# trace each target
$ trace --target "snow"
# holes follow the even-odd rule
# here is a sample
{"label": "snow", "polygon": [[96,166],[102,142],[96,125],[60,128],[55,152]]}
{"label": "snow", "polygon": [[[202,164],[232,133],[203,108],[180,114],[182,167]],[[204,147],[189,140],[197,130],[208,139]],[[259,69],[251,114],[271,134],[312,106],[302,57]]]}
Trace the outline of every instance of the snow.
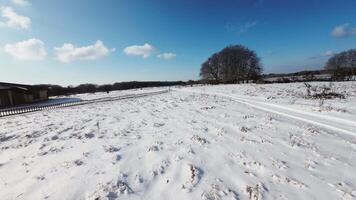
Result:
{"label": "snow", "polygon": [[[106,92],[89,93],[83,94],[78,94],[66,96],[64,97],[67,98],[73,98],[85,100],[91,100],[101,98],[110,98],[127,95],[132,95],[144,93],[149,92],[155,92],[162,91],[162,88],[158,87],[153,87],[155,88],[142,88],[138,89],[122,90],[112,91],[108,93]],[[59,96],[61,97],[55,97],[55,99],[58,98],[62,98],[65,96]]]}
{"label": "snow", "polygon": [[[300,83],[261,85],[252,84],[185,87],[176,87],[168,93],[141,98],[99,103],[6,117],[0,119],[0,199],[201,199],[206,200],[229,199],[356,199],[356,193],[356,135],[356,82],[334,83],[334,91],[347,94],[346,99],[327,100],[321,104],[319,100],[304,98],[305,88]],[[76,95],[70,98],[92,99],[106,97],[107,93]],[[138,93],[162,90],[158,88],[133,91]],[[111,92],[110,96],[121,95],[123,92]],[[328,83],[312,83],[312,85],[322,85]]]}

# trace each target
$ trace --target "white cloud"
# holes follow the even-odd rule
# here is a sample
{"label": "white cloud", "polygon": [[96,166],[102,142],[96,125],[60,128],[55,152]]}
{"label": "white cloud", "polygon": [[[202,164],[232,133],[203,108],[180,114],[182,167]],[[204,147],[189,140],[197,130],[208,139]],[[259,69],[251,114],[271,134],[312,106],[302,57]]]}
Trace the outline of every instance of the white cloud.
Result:
{"label": "white cloud", "polygon": [[324,55],[324,56],[329,57],[333,56],[335,53],[333,51],[329,50],[325,52]]}
{"label": "white cloud", "polygon": [[14,4],[24,6],[29,5],[29,2],[26,0],[12,0],[12,1]]}
{"label": "white cloud", "polygon": [[172,53],[161,53],[163,54],[158,54],[157,57],[158,58],[166,60],[170,60],[175,58],[176,56],[176,54]]}
{"label": "white cloud", "polygon": [[250,29],[256,26],[258,22],[256,21],[251,21],[253,22],[249,22],[240,27],[240,28],[239,32],[242,33],[246,32]]}
{"label": "white cloud", "polygon": [[95,44],[87,46],[81,47],[76,47],[72,44],[68,43],[64,43],[62,47],[55,47],[54,49],[56,58],[61,62],[67,63],[72,61],[75,60],[94,60],[108,55],[112,52],[116,50],[114,49],[109,49],[104,45],[102,41],[98,40]]}
{"label": "white cloud", "polygon": [[16,59],[21,60],[34,60],[32,61],[39,60],[43,60],[47,55],[44,42],[38,39],[34,38],[12,44],[6,44],[3,49],[5,53],[9,54],[11,56]]}
{"label": "white cloud", "polygon": [[147,58],[153,54],[155,50],[154,47],[147,43],[143,45],[134,45],[126,47],[123,51],[126,55],[135,56],[142,56],[142,58]]}
{"label": "white cloud", "polygon": [[321,53],[317,55],[309,57],[310,59],[315,60],[324,60],[329,58],[335,55],[335,52],[331,50],[328,50],[323,53]]}
{"label": "white cloud", "polygon": [[4,26],[14,28],[27,29],[30,27],[31,23],[31,19],[28,17],[17,14],[11,7],[0,7],[0,9],[1,17],[5,20],[0,21],[0,26]]}
{"label": "white cloud", "polygon": [[331,35],[334,37],[338,38],[342,38],[356,35],[356,27],[350,27],[352,26],[348,23],[347,23],[334,27],[334,29],[332,31]]}

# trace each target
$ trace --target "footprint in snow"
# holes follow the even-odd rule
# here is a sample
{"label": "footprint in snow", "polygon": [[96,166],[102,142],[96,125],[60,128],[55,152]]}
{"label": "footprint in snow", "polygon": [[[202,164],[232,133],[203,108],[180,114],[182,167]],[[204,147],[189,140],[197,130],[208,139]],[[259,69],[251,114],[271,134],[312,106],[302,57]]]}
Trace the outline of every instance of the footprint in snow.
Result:
{"label": "footprint in snow", "polygon": [[91,132],[92,133],[86,133],[85,136],[87,139],[90,139],[95,137],[95,134]]}
{"label": "footprint in snow", "polygon": [[227,134],[227,130],[223,128],[219,129],[218,128],[217,135],[218,136],[225,136],[223,135]]}
{"label": "footprint in snow", "polygon": [[191,164],[190,164],[186,166],[185,167],[183,173],[184,173],[183,176],[184,176],[186,181],[182,186],[182,190],[186,191],[187,192],[191,192],[194,188],[200,181],[202,177],[203,173],[203,171],[199,168]]}
{"label": "footprint in snow", "polygon": [[45,176],[43,175],[39,176],[36,176],[35,178],[40,181],[43,181],[45,178]]}
{"label": "footprint in snow", "polygon": [[45,147],[48,147],[46,146],[47,145],[43,146],[40,148],[40,152],[36,155],[41,156],[43,156],[49,154],[54,154],[59,153],[64,149],[63,145],[62,147],[55,147],[53,146],[51,147],[47,150],[45,150]]}
{"label": "footprint in snow", "polygon": [[134,192],[126,181],[119,178],[117,181],[111,180],[113,181],[110,181],[105,184],[100,184],[98,187],[97,191],[93,192],[95,193],[91,195],[86,199],[99,200],[106,199],[110,200],[114,200],[119,198],[119,196],[124,195],[128,195],[134,193]]}
{"label": "footprint in snow", "polygon": [[255,118],[255,116],[253,115],[244,115],[242,118],[246,120],[246,119]]}
{"label": "footprint in snow", "polygon": [[138,174],[135,176],[135,182],[138,184],[140,184],[144,182],[144,180],[142,176]]}
{"label": "footprint in snow", "polygon": [[153,152],[163,150],[163,146],[162,148],[163,142],[159,141],[158,141],[154,143],[156,144],[151,146],[150,146],[148,150],[148,152]]}
{"label": "footprint in snow", "polygon": [[152,152],[159,151],[159,150],[158,146],[152,145],[154,146],[150,146],[148,150],[148,152]]}
{"label": "footprint in snow", "polygon": [[274,174],[271,176],[273,180],[279,183],[289,184],[290,185],[301,188],[306,188],[307,186],[307,185],[300,181],[296,179],[288,177],[283,177],[276,174]]}
{"label": "footprint in snow", "polygon": [[197,135],[194,135],[191,139],[196,142],[200,144],[200,145],[204,145],[209,143],[206,139],[201,137]]}
{"label": "footprint in snow", "polygon": [[238,200],[238,194],[234,191],[232,189],[228,188],[220,181],[219,183],[213,184],[210,186],[210,190],[208,191],[204,191],[201,196],[202,199],[205,200]]}
{"label": "footprint in snow", "polygon": [[122,158],[122,156],[120,155],[116,155],[116,161],[120,161]]}
{"label": "footprint in snow", "polygon": [[154,127],[158,128],[164,126],[166,124],[164,123],[154,123]]}
{"label": "footprint in snow", "polygon": [[268,190],[264,185],[263,183],[259,183],[259,184],[254,185],[256,186],[251,186],[247,185],[245,191],[247,194],[249,198],[249,199],[254,200],[258,200],[263,199],[263,193],[267,191],[268,193]]}
{"label": "footprint in snow", "polygon": [[283,170],[288,169],[286,168],[290,168],[289,167],[286,161],[279,160],[277,159],[271,158],[272,162],[272,166],[273,166],[278,169]]}
{"label": "footprint in snow", "polygon": [[203,107],[200,109],[205,110],[209,110],[216,109],[216,107],[214,106],[206,106],[208,107]]}
{"label": "footprint in snow", "polygon": [[120,151],[121,148],[120,147],[116,147],[111,145],[109,146],[102,146],[104,147],[104,151],[108,153],[112,153]]}
{"label": "footprint in snow", "polygon": [[157,167],[156,165],[152,171],[152,176],[155,177],[160,174],[164,174],[166,171],[166,167],[167,169],[170,165],[170,161],[166,160],[163,160]]}
{"label": "footprint in snow", "polygon": [[240,129],[241,132],[246,133],[250,131],[250,129],[244,126],[243,125]]}

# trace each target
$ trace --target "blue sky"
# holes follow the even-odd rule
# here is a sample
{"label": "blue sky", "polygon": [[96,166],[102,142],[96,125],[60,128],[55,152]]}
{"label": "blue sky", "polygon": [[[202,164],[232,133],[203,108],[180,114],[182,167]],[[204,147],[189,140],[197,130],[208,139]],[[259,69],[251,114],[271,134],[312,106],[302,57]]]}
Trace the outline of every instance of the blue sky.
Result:
{"label": "blue sky", "polygon": [[134,80],[181,80],[198,79],[200,64],[213,53],[230,44],[242,44],[256,51],[264,65],[265,73],[291,72],[300,70],[321,68],[331,54],[356,47],[356,1],[352,0],[203,0],[182,1],[164,0],[66,0],[56,1],[34,0],[0,0],[0,81],[35,84],[40,83],[48,83],[66,85],[74,85],[82,83],[96,83],[100,84]]}

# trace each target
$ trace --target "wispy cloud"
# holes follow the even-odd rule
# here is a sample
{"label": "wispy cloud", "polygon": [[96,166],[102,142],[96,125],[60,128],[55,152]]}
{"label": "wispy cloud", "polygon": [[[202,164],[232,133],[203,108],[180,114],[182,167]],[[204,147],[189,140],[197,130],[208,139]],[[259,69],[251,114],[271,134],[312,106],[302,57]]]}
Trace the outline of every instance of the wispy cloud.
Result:
{"label": "wispy cloud", "polygon": [[176,54],[174,53],[161,53],[163,54],[159,54],[158,53],[157,58],[167,60],[171,60],[175,58],[176,56]]}
{"label": "wispy cloud", "polygon": [[335,53],[335,52],[331,50],[328,50],[323,53],[315,56],[311,56],[310,59],[326,59],[331,57],[336,54]]}
{"label": "wispy cloud", "polygon": [[240,28],[239,32],[242,33],[246,32],[250,29],[256,26],[258,22],[256,21],[251,21],[253,22],[249,22],[240,27]]}
{"label": "wispy cloud", "polygon": [[240,34],[247,32],[251,29],[257,26],[258,25],[258,21],[249,21],[251,22],[247,22],[241,25],[240,23],[240,25],[232,23],[229,23],[226,25],[226,29],[229,31],[234,32]]}
{"label": "wispy cloud", "polygon": [[116,50],[114,49],[110,49],[104,45],[102,41],[98,40],[95,44],[87,46],[80,47],[76,47],[76,46],[70,43],[66,43],[61,47],[55,47],[54,50],[56,58],[61,62],[66,63],[76,60],[94,60],[108,55],[112,52]]}
{"label": "wispy cloud", "polygon": [[12,4],[13,2],[14,4],[24,6],[29,5],[29,2],[26,0],[12,0]]}
{"label": "wispy cloud", "polygon": [[0,8],[1,17],[4,19],[1,21],[0,22],[0,26],[3,26],[13,28],[27,29],[30,27],[31,23],[31,19],[28,17],[17,14],[11,7],[4,6]]}
{"label": "wispy cloud", "polygon": [[327,50],[324,54],[324,56],[329,57],[333,56],[335,53],[331,50]]}
{"label": "wispy cloud", "polygon": [[339,26],[334,27],[331,33],[332,36],[336,38],[343,38],[351,36],[356,36],[356,27],[352,27],[349,23],[344,23],[346,24],[337,25]]}
{"label": "wispy cloud", "polygon": [[126,47],[123,51],[126,55],[133,56],[141,56],[143,58],[147,58],[151,56],[155,51],[155,48],[151,45],[147,43],[143,44],[145,45],[134,45]]}
{"label": "wispy cloud", "polygon": [[19,60],[29,60],[36,61],[45,59],[47,55],[44,42],[40,40],[35,38],[30,38],[32,39],[25,40],[17,43],[11,44],[6,44],[3,48],[4,52],[16,59]]}

